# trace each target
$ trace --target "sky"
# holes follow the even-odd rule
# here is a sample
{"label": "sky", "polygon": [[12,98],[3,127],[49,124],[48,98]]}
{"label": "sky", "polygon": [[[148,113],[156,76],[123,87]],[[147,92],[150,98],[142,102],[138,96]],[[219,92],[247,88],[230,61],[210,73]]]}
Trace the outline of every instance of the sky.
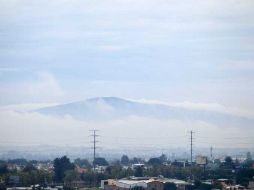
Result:
{"label": "sky", "polygon": [[[247,115],[253,116],[254,102],[254,10],[254,2],[250,0],[206,0],[186,0],[180,1],[172,0],[60,0],[51,1],[47,0],[0,0],[0,108],[4,109],[0,114],[2,124],[0,129],[5,131],[6,140],[10,139],[9,125],[20,125],[21,119],[24,125],[34,126],[26,116],[15,116],[16,112],[9,113],[11,108],[28,109],[40,106],[77,101],[93,97],[111,96],[148,101],[158,101],[195,106],[202,106],[206,109],[212,109],[216,104],[216,109],[229,110],[239,110]],[[14,123],[6,122],[6,107],[8,107],[8,115]],[[48,119],[35,116],[37,121],[38,117],[44,121]],[[54,121],[49,121],[50,125],[54,126]],[[12,139],[18,137],[14,135]]]}

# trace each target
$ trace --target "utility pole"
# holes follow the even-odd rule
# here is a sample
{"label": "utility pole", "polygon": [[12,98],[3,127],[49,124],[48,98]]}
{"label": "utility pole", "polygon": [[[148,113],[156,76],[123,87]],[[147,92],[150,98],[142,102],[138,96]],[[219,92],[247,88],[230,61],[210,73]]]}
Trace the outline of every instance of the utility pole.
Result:
{"label": "utility pole", "polygon": [[99,130],[88,130],[92,132],[92,135],[91,135],[93,138],[93,142],[92,140],[93,146],[93,168],[95,172],[95,165],[96,151],[96,147],[97,149],[96,143],[99,142],[95,139],[100,135],[98,135],[95,133]]}

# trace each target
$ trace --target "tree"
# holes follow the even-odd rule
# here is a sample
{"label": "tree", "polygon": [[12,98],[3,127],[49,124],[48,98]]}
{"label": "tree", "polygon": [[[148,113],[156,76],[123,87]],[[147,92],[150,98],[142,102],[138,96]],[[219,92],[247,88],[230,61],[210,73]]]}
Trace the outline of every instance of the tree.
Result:
{"label": "tree", "polygon": [[4,184],[0,182],[0,190],[6,190],[7,189],[5,184]]}
{"label": "tree", "polygon": [[170,182],[168,182],[164,184],[164,189],[162,190],[177,190],[177,188],[175,184]]}
{"label": "tree", "polygon": [[143,172],[143,168],[139,166],[139,167],[136,168],[134,174],[135,177],[143,177],[144,173]]}
{"label": "tree", "polygon": [[230,169],[234,168],[234,164],[232,158],[229,156],[228,155],[225,159],[225,163],[223,165],[224,169]]}
{"label": "tree", "polygon": [[94,163],[95,165],[104,166],[108,166],[109,165],[105,158],[99,157],[97,159],[96,157]]}
{"label": "tree", "polygon": [[242,169],[237,173],[236,178],[237,183],[241,184],[242,185],[247,186],[249,182],[249,181],[253,180],[254,174],[254,170],[252,169],[246,169],[248,168],[244,169],[246,168]]}
{"label": "tree", "polygon": [[142,161],[142,159],[140,158],[135,157],[131,160],[129,161],[133,164],[141,163]]}
{"label": "tree", "polygon": [[27,164],[23,170],[23,172],[27,172],[31,173],[33,171],[37,171],[37,170],[33,165],[29,163],[30,164]]}
{"label": "tree", "polygon": [[7,164],[0,164],[0,175],[3,174],[4,174],[8,173],[8,169]]}
{"label": "tree", "polygon": [[54,172],[55,176],[54,176],[56,181],[58,182],[62,182],[64,177],[65,177],[65,172],[68,170],[72,170],[74,169],[74,165],[71,163],[70,162],[69,158],[68,158],[65,156],[64,156],[60,158],[56,158],[54,161]]}
{"label": "tree", "polygon": [[126,165],[130,164],[129,163],[129,159],[127,155],[123,155],[121,158],[121,164]]}
{"label": "tree", "polygon": [[26,165],[28,163],[26,159],[11,159],[13,160],[8,160],[8,163],[13,164],[22,165]]}
{"label": "tree", "polygon": [[38,184],[45,185],[45,181],[46,182],[50,183],[52,178],[50,174],[51,173],[45,172],[47,171],[37,170],[32,170],[29,172],[22,172],[18,173],[19,178],[20,176],[20,181],[22,185],[27,186]]}
{"label": "tree", "polygon": [[148,162],[148,164],[153,165],[161,165],[162,164],[162,160],[161,162],[160,158],[150,158]]}
{"label": "tree", "polygon": [[211,190],[212,189],[212,185],[203,183],[202,182],[198,189],[201,190]]}
{"label": "tree", "polygon": [[163,154],[158,158],[160,159],[162,163],[167,161],[167,156],[164,154]]}
{"label": "tree", "polygon": [[229,165],[233,163],[233,161],[231,157],[229,156],[228,155],[225,159],[225,163]]}
{"label": "tree", "polygon": [[91,171],[87,171],[89,172],[83,173],[81,175],[81,179],[89,184],[89,186],[90,188],[92,184],[94,179],[94,173],[91,172]]}
{"label": "tree", "polygon": [[91,168],[91,165],[87,159],[83,159],[77,158],[79,159],[75,159],[74,163],[78,165],[79,167],[90,168]]}
{"label": "tree", "polygon": [[65,184],[69,184],[73,181],[79,178],[79,175],[77,171],[73,170],[67,170],[66,172],[65,170],[65,175],[64,180]]}

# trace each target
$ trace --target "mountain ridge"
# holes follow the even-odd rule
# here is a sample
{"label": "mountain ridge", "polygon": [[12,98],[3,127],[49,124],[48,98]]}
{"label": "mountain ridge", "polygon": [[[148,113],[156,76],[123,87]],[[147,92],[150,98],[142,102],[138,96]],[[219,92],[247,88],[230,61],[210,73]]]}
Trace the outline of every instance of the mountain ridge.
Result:
{"label": "mountain ridge", "polygon": [[94,97],[96,98],[91,98],[81,101],[79,101],[47,107],[31,111],[47,115],[59,117],[71,116],[73,118],[78,120],[101,121],[116,119],[132,116],[145,117],[160,119],[169,119],[191,121],[202,121],[219,125],[239,125],[241,124],[250,125],[254,123],[253,119],[241,117],[226,113],[221,113],[213,111],[189,109],[187,108],[173,106],[156,103],[145,103],[127,99],[116,97]]}

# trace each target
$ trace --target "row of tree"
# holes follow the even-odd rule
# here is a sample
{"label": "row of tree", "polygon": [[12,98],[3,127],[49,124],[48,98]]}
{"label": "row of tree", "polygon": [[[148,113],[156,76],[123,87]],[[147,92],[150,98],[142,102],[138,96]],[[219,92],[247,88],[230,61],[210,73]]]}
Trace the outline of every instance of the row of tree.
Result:
{"label": "row of tree", "polygon": [[[77,159],[73,162],[65,156],[57,158],[53,161],[54,170],[52,171],[38,170],[31,162],[27,162],[26,166],[21,170],[9,170],[6,162],[0,162],[0,181],[4,181],[6,185],[10,185],[8,179],[14,175],[19,176],[22,185],[27,185],[40,184],[44,185],[51,182],[69,184],[76,180],[80,180],[83,181],[89,185],[95,183],[99,184],[100,180],[111,178],[117,178],[117,179],[131,176],[135,176],[139,177],[146,176],[152,177],[161,175],[168,178],[175,178],[185,180],[187,180],[191,177],[197,180],[204,178],[203,168],[192,165],[188,165],[185,167],[180,167],[175,164],[167,165],[161,164],[165,162],[163,156],[156,158],[151,158],[147,163],[149,167],[137,167],[134,169],[124,166],[132,162],[126,155],[121,158],[120,162],[115,162],[110,164],[103,158],[98,158],[96,164],[106,166],[105,172],[99,173],[94,172],[89,162],[84,159]],[[246,186],[248,182],[254,177],[254,170],[250,167],[237,168],[235,162],[228,156],[223,163],[221,163],[219,168],[206,171],[206,177],[210,179],[217,179],[222,178],[235,179],[237,183],[241,184]],[[81,167],[86,168],[85,172],[81,173],[77,169],[77,167]],[[143,161],[136,159],[135,163]]]}

